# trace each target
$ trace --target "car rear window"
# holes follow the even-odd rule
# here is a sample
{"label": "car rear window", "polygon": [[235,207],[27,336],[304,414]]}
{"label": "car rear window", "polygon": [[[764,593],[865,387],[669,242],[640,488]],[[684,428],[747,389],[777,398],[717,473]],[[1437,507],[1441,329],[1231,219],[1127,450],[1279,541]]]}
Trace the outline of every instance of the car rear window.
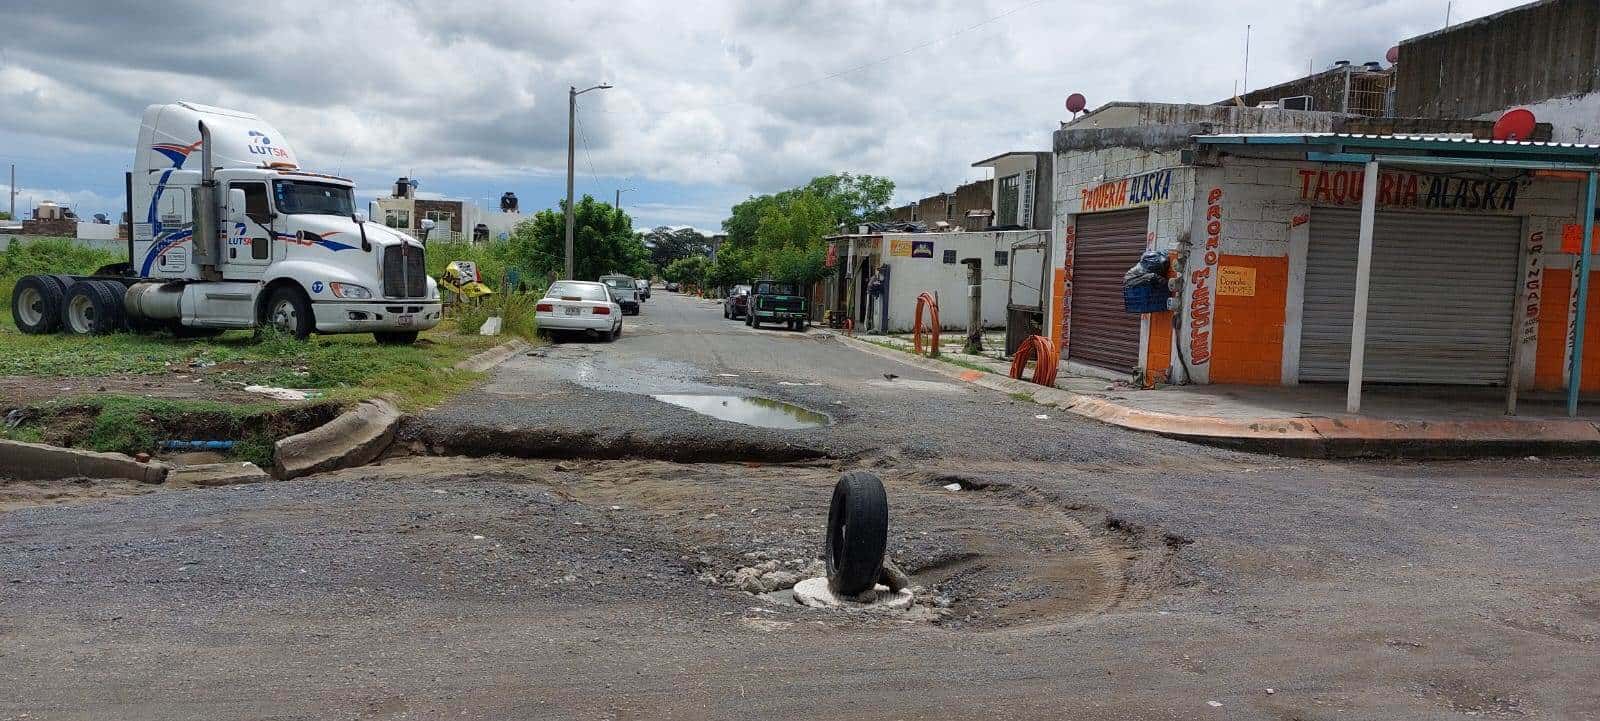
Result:
{"label": "car rear window", "polygon": [[552,285],[546,295],[552,298],[565,298],[576,297],[582,300],[595,301],[609,300],[607,291],[600,286],[592,284],[564,283],[558,283]]}
{"label": "car rear window", "polygon": [[612,278],[610,279],[604,279],[602,282],[609,287],[617,289],[634,289],[634,281],[624,278]]}

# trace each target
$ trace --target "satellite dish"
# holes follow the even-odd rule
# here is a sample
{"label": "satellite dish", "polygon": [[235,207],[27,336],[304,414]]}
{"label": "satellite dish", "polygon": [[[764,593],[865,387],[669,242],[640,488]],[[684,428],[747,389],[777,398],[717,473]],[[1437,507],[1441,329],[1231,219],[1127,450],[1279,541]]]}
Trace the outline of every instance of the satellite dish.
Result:
{"label": "satellite dish", "polygon": [[1385,57],[1386,61],[1392,65],[1398,62],[1400,54],[1400,50],[1398,46],[1393,46],[1387,50]]}
{"label": "satellite dish", "polygon": [[1515,108],[1504,113],[1495,123],[1493,129],[1493,138],[1497,140],[1526,140],[1532,136],[1536,126],[1536,119],[1533,113],[1525,108]]}
{"label": "satellite dish", "polygon": [[1066,109],[1070,112],[1075,114],[1084,110],[1086,106],[1086,99],[1081,93],[1072,93],[1067,98],[1065,103]]}

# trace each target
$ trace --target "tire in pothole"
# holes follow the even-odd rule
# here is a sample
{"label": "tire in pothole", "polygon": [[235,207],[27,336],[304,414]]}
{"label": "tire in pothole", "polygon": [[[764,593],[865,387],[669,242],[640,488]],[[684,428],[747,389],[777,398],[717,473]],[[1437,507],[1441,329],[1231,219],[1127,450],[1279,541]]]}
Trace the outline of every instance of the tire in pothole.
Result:
{"label": "tire in pothole", "polygon": [[864,471],[853,471],[842,475],[835,487],[830,505],[824,557],[830,587],[836,594],[854,596],[872,589],[878,580],[887,543],[888,525],[888,504],[885,489],[878,476]]}

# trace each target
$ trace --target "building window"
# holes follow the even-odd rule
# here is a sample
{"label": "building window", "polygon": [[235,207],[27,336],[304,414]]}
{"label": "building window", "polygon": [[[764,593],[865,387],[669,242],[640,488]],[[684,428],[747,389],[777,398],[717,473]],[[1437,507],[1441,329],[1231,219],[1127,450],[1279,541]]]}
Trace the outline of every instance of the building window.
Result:
{"label": "building window", "polygon": [[1003,250],[995,251],[994,265],[998,267],[1008,265],[1009,255],[1008,251]]}
{"label": "building window", "polygon": [[387,227],[405,229],[411,227],[409,210],[385,210],[384,222]]}
{"label": "building window", "polygon": [[1020,174],[1014,174],[1000,179],[999,184],[997,213],[994,221],[996,225],[1007,225],[1018,224],[1019,216]]}
{"label": "building window", "polygon": [[436,223],[436,228],[443,230],[450,230],[455,213],[444,211],[426,211],[425,218],[432,220]]}

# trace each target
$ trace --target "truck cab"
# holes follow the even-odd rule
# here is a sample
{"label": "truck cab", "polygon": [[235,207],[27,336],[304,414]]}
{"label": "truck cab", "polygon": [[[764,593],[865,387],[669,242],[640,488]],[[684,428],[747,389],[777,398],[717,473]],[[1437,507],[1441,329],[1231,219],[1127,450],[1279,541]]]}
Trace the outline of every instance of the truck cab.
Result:
{"label": "truck cab", "polygon": [[130,186],[130,216],[133,220],[126,308],[128,317],[196,328],[222,329],[273,326],[302,339],[310,333],[373,333],[382,342],[408,342],[440,321],[441,306],[436,283],[426,274],[422,241],[368,220],[356,208],[351,180],[303,170],[283,134],[252,114],[188,103],[149,106],[144,113]]}
{"label": "truck cab", "polygon": [[804,330],[810,324],[809,302],[801,293],[797,284],[769,279],[759,279],[751,282],[746,317],[746,324],[757,328],[764,322],[782,323],[792,330]]}

